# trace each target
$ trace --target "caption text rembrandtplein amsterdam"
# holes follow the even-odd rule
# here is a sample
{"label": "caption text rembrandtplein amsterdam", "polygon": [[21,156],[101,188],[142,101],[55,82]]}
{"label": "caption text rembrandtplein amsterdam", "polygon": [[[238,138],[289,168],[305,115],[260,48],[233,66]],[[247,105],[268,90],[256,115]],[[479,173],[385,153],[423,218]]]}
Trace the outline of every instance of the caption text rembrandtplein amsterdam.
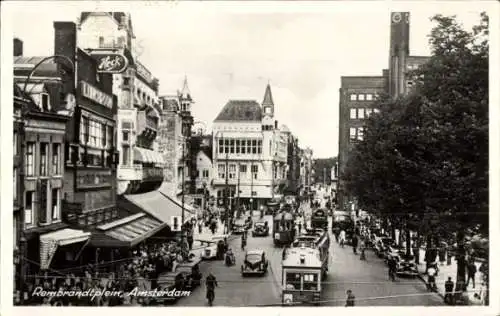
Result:
{"label": "caption text rembrandtplein amsterdam", "polygon": [[33,292],[33,296],[46,297],[91,297],[91,300],[93,300],[97,297],[109,297],[116,296],[121,297],[125,296],[140,297],[161,297],[165,296],[170,297],[180,297],[189,296],[191,293],[191,291],[182,291],[174,289],[170,290],[140,290],[137,286],[131,291],[127,292],[119,291],[103,290],[99,290],[91,289],[83,291],[73,290],[67,290],[47,291],[40,287],[36,287]]}

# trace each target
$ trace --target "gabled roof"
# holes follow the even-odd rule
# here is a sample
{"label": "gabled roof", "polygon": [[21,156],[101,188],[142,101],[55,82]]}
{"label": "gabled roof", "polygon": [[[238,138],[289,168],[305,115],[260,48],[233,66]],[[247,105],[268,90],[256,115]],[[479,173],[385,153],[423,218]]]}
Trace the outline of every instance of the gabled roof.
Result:
{"label": "gabled roof", "polygon": [[[122,17],[127,16],[127,13],[123,12],[81,12],[80,19],[80,24],[84,24],[83,23],[90,15],[94,14],[98,15],[107,14],[111,17],[119,24],[121,24]],[[128,22],[128,27],[132,34],[133,34],[133,30],[130,16],[129,15]]]}
{"label": "gabled roof", "polygon": [[222,121],[256,121],[260,122],[262,118],[262,113],[260,105],[254,100],[230,100],[223,108],[213,122]]}
{"label": "gabled roof", "polygon": [[270,84],[268,84],[266,88],[266,89],[264,97],[262,104],[263,105],[274,105]]}

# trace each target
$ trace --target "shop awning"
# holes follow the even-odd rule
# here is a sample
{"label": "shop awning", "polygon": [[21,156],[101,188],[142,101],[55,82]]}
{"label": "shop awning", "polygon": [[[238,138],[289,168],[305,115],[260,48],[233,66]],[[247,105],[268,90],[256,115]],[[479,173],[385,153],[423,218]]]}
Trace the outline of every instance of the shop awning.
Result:
{"label": "shop awning", "polygon": [[45,234],[40,236],[40,265],[42,270],[48,269],[58,246],[63,246],[76,243],[81,242],[87,241],[90,237],[91,233],[73,229],[67,228]]}
{"label": "shop awning", "polygon": [[161,154],[151,150],[143,148],[137,147],[134,148],[135,159],[144,163],[163,164],[164,164],[164,160],[162,155]]}
{"label": "shop awning", "polygon": [[104,247],[132,247],[134,246],[155,234],[166,226],[166,224],[144,213],[138,213],[115,221],[110,223],[98,226],[90,241],[93,246]]}
{"label": "shop awning", "polygon": [[[127,208],[135,206],[135,208],[139,207],[142,211],[167,224],[170,225],[174,216],[182,216],[182,208],[170,198],[171,197],[156,190],[140,194],[136,194],[124,195],[123,197],[126,201],[118,201],[120,207]],[[195,212],[185,204],[185,221],[189,220],[193,216],[195,216]],[[132,206],[126,204],[127,201],[133,204]]]}

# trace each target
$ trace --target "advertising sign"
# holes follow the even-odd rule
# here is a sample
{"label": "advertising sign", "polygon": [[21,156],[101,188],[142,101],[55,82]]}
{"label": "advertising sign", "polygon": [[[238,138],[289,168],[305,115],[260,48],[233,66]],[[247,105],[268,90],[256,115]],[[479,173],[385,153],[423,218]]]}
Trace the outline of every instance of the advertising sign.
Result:
{"label": "advertising sign", "polygon": [[129,64],[128,59],[124,55],[116,53],[93,53],[92,55],[97,61],[97,69],[99,73],[120,73],[124,72]]}
{"label": "advertising sign", "polygon": [[82,96],[95,102],[106,107],[107,108],[112,109],[113,105],[113,101],[112,96],[109,95],[103,92],[97,88],[88,83],[84,81],[80,82]]}

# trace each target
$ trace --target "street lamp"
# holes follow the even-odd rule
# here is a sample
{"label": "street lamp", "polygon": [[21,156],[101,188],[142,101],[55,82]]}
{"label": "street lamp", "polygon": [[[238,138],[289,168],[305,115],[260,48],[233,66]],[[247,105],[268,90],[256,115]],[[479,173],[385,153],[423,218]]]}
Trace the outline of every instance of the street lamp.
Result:
{"label": "street lamp", "polygon": [[[26,93],[26,89],[30,79],[34,73],[37,68],[45,62],[51,59],[56,59],[58,58],[63,59],[68,62],[71,66],[73,73],[74,76],[75,72],[75,66],[73,62],[69,57],[62,55],[54,55],[43,58],[42,60],[41,60],[36,64],[28,75],[24,82],[23,92],[23,96]],[[75,80],[75,86],[76,84],[76,78],[74,78]]]}

